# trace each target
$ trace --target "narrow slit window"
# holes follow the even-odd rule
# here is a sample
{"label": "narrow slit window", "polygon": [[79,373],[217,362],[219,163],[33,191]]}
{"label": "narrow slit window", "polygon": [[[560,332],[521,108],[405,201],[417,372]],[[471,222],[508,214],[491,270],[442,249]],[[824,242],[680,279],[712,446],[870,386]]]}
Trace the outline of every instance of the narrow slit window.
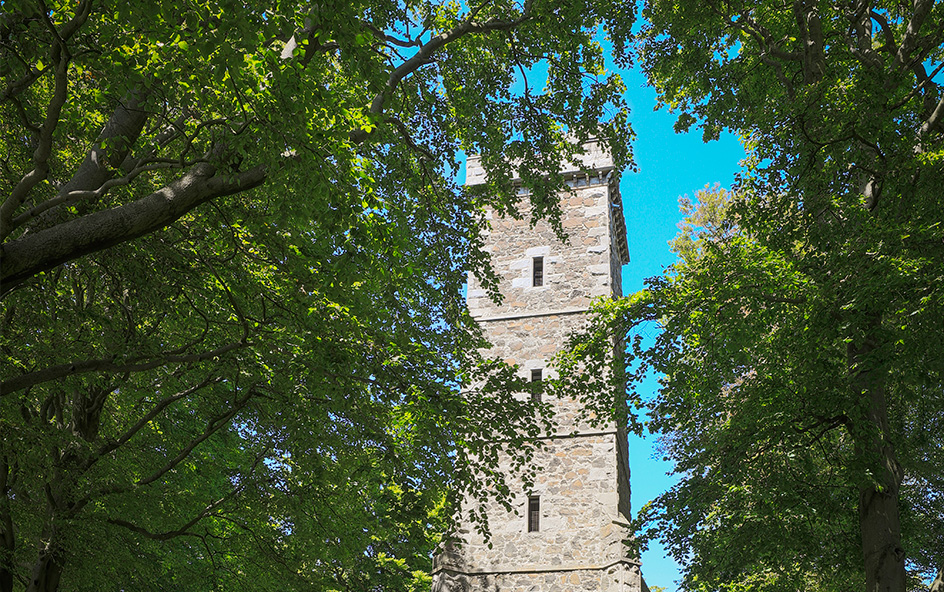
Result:
{"label": "narrow slit window", "polygon": [[544,257],[533,257],[533,286],[537,287],[539,286],[543,286],[544,274]]}
{"label": "narrow slit window", "polygon": [[528,532],[538,532],[540,529],[540,496],[530,496],[528,502]]}
{"label": "narrow slit window", "polygon": [[[542,384],[537,384],[532,387],[531,400],[539,404],[542,400]],[[543,381],[542,369],[531,369],[531,383],[539,383]]]}

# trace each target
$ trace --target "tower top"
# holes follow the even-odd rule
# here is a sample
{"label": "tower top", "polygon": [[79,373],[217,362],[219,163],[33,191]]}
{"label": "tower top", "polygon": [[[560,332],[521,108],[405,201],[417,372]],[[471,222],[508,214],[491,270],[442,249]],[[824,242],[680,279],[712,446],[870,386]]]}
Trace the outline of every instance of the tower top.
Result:
{"label": "tower top", "polygon": [[[610,190],[610,214],[615,250],[621,264],[629,263],[630,259],[621,197],[619,189],[619,174],[610,155],[605,151],[603,143],[598,139],[594,138],[583,144],[584,154],[576,155],[574,160],[562,164],[560,171],[571,188],[585,187],[596,185],[608,185]],[[486,182],[486,173],[479,155],[472,155],[467,158],[465,185],[480,185]]]}
{"label": "tower top", "polygon": [[[585,154],[575,155],[575,161],[563,163],[559,171],[565,177],[583,173],[591,173],[601,177],[615,171],[615,166],[610,155],[605,152],[604,146],[600,140],[594,138],[583,144]],[[481,157],[477,155],[472,155],[467,158],[466,169],[466,185],[476,185],[484,183],[486,178],[484,169],[481,165]]]}

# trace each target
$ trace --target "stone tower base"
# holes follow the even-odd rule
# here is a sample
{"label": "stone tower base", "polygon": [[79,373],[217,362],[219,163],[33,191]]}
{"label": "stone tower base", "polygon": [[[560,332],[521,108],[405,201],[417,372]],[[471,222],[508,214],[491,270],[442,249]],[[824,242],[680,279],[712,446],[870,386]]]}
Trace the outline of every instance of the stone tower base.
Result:
{"label": "stone tower base", "polygon": [[650,592],[642,578],[638,563],[628,559],[608,565],[569,569],[551,568],[540,570],[505,571],[500,573],[479,573],[473,574],[459,573],[446,568],[433,572],[432,592],[576,592],[580,591],[595,592]]}

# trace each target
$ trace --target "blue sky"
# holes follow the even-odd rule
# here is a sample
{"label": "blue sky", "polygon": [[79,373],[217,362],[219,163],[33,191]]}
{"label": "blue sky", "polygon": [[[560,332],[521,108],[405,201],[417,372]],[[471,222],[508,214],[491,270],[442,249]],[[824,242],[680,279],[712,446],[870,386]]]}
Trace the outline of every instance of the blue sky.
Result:
{"label": "blue sky", "polygon": [[[627,99],[632,108],[631,119],[637,138],[633,148],[639,171],[635,173],[624,172],[620,183],[631,262],[623,268],[623,288],[626,295],[643,288],[645,278],[659,274],[675,260],[666,243],[677,234],[677,224],[681,217],[678,208],[678,196],[691,195],[703,187],[717,183],[730,188],[745,153],[736,136],[724,135],[717,142],[703,143],[699,129],[693,127],[689,134],[676,134],[673,129],[675,118],[665,110],[653,111],[656,104],[655,91],[647,86],[643,74],[635,70],[619,70],[628,88]],[[654,453],[654,437],[644,439],[630,437],[631,485],[633,512],[665,490],[674,482],[665,474],[673,468]],[[662,548],[654,544],[643,556],[643,574],[649,586],[663,586],[669,591],[674,591],[680,575],[679,565],[665,556]],[[654,393],[658,385],[653,377],[643,387],[643,393]]]}

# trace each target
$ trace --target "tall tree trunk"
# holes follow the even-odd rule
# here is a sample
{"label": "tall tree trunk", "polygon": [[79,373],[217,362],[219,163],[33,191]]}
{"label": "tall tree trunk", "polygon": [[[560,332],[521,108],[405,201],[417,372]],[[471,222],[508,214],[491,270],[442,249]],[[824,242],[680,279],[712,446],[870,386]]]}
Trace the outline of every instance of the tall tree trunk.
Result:
{"label": "tall tree trunk", "polygon": [[873,476],[861,485],[859,499],[859,517],[867,592],[906,592],[905,553],[901,546],[901,529],[898,507],[902,471],[892,444],[888,439],[889,429],[884,383],[884,371],[876,361],[877,335],[882,316],[876,314],[871,321],[872,334],[858,345],[850,344],[848,352],[852,375],[852,386],[864,412],[859,416],[864,423],[856,429],[857,451],[863,467],[872,467]]}
{"label": "tall tree trunk", "polygon": [[15,537],[10,506],[10,468],[7,457],[3,457],[0,466],[0,592],[13,592],[13,568],[12,564],[15,550]]}
{"label": "tall tree trunk", "polygon": [[0,511],[0,528],[0,592],[12,592],[13,588],[13,560],[15,548],[15,538],[13,530],[12,520],[9,514],[9,505],[6,492],[1,494],[5,497],[0,503],[4,505],[3,511]]}
{"label": "tall tree trunk", "polygon": [[30,581],[25,592],[57,592],[63,567],[61,553],[53,546],[55,543],[51,541],[43,545],[39,552],[39,556],[33,567]]}
{"label": "tall tree trunk", "polygon": [[5,567],[0,568],[0,592],[12,592],[13,588],[13,576],[12,572]]}
{"label": "tall tree trunk", "polygon": [[13,573],[5,566],[0,568],[0,592],[12,592],[13,588]]}
{"label": "tall tree trunk", "polygon": [[944,568],[939,570],[939,571],[935,579],[932,583],[930,587],[928,592],[940,592],[944,591]]}

